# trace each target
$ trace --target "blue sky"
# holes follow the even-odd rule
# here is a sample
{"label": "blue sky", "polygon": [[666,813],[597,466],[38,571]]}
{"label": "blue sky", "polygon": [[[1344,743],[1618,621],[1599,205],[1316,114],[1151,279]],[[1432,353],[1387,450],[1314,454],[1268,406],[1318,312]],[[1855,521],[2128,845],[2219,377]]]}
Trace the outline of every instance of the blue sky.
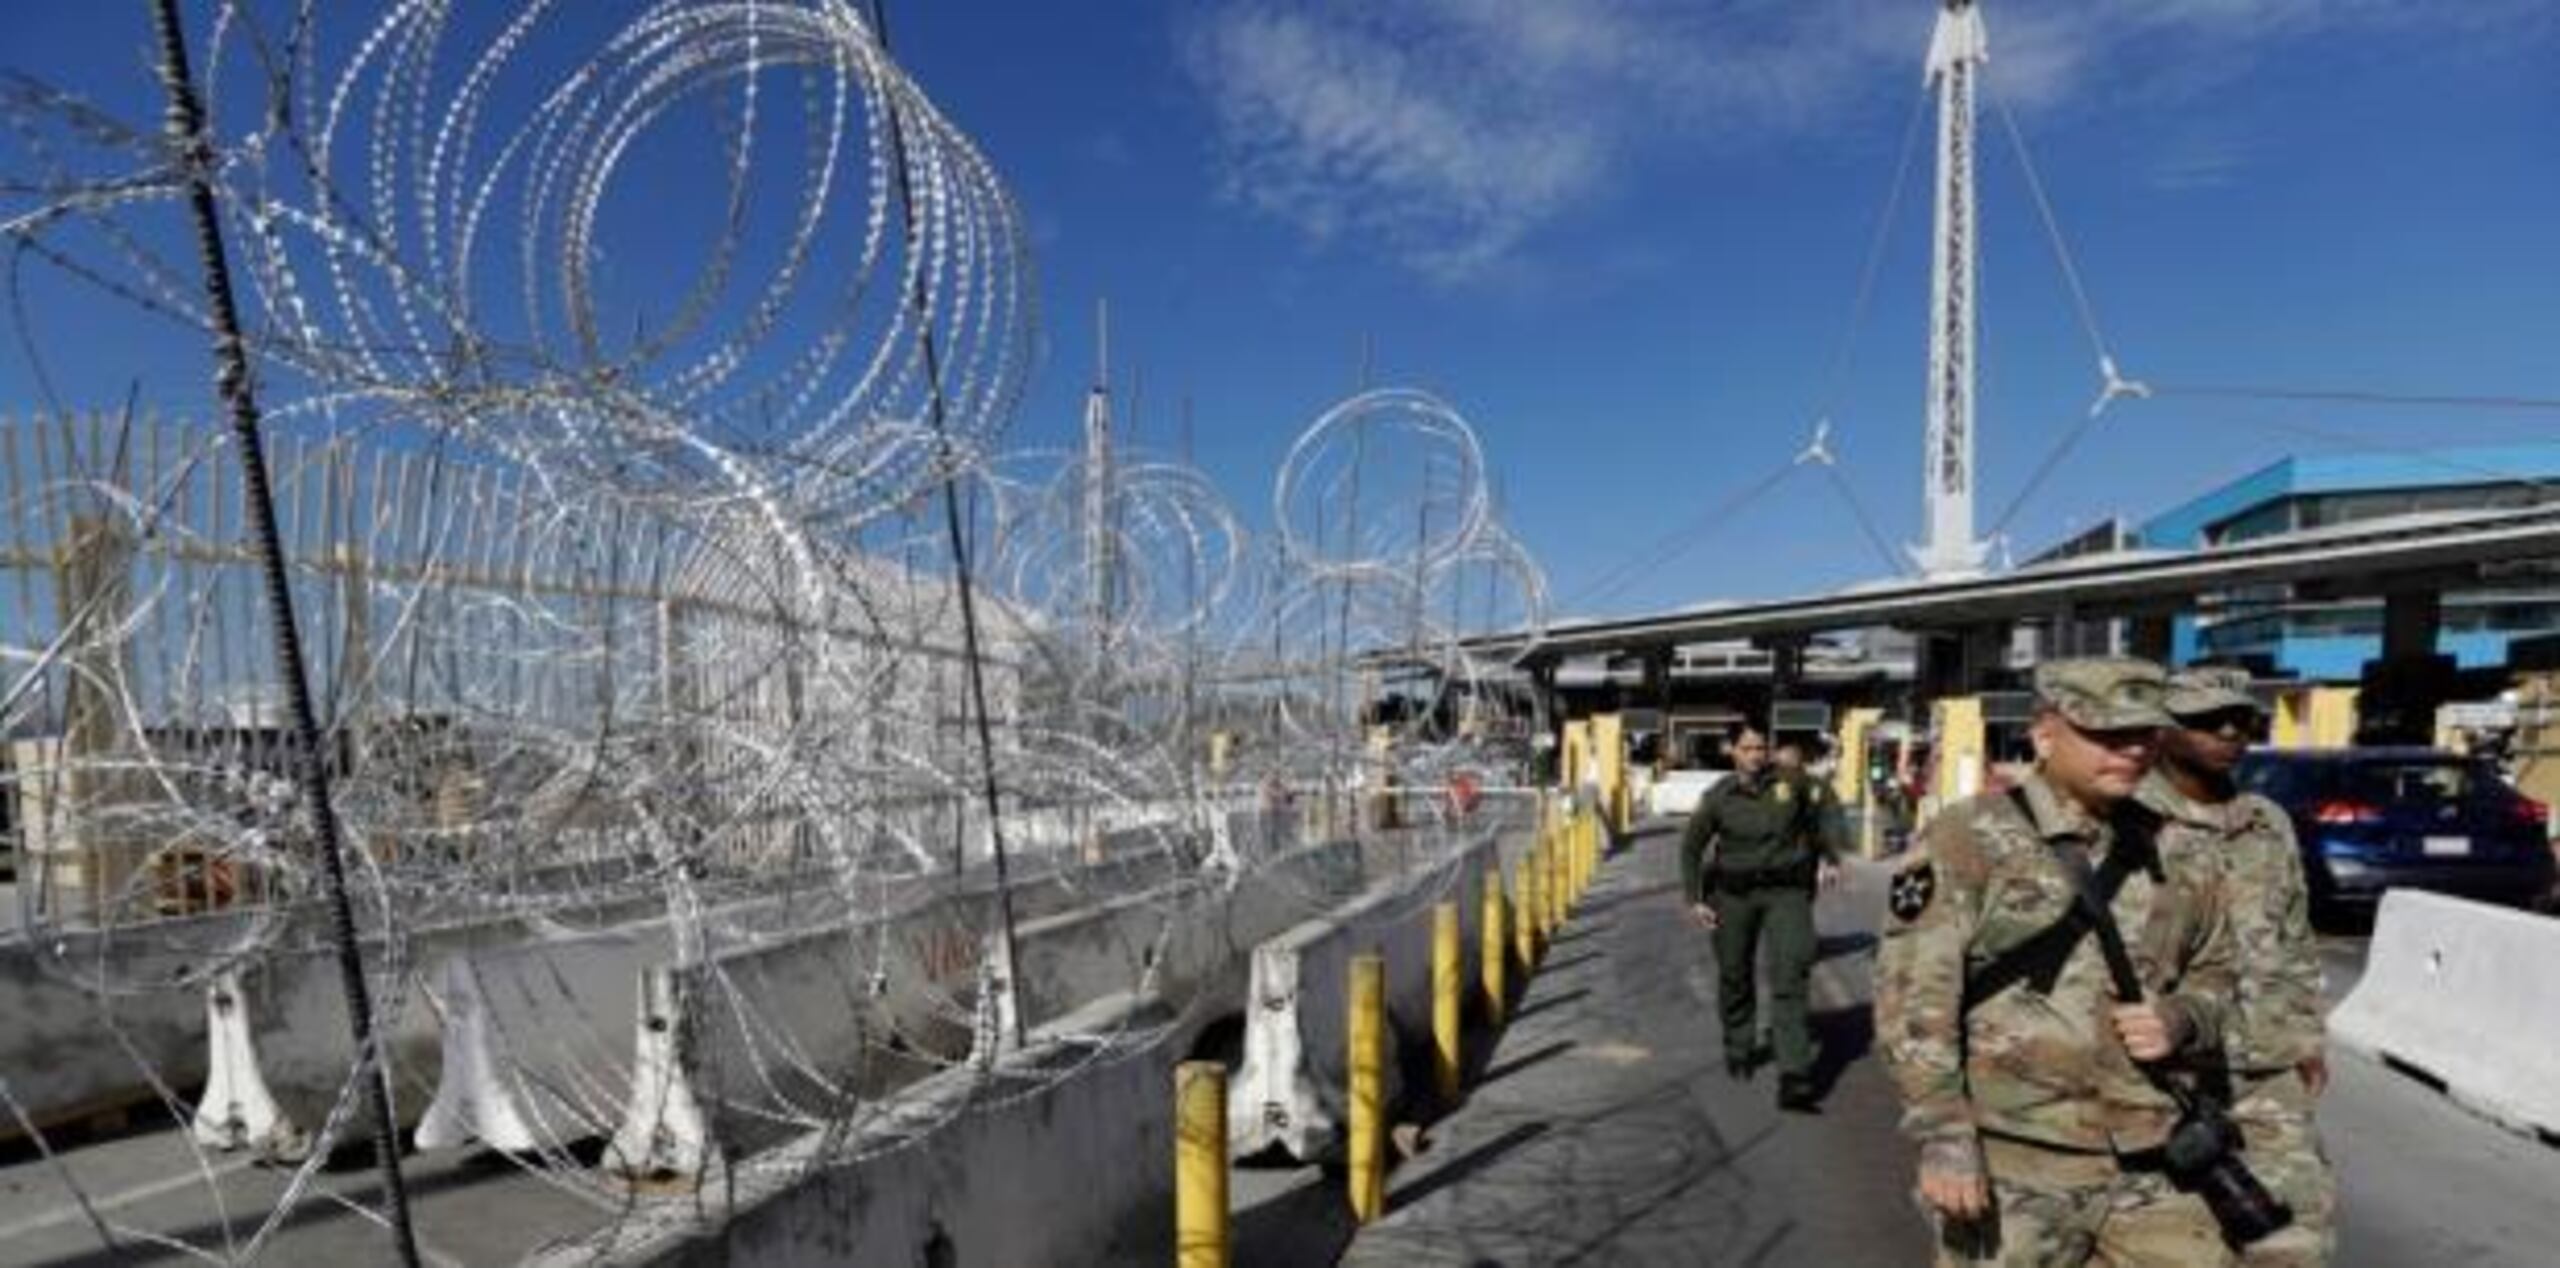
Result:
{"label": "blue sky", "polygon": [[[1402,0],[1396,3],[891,3],[899,58],[1007,176],[1033,230],[1043,311],[1043,361],[1011,439],[1046,446],[1071,435],[1090,366],[1092,300],[1108,295],[1124,403],[1136,376],[1139,444],[1172,447],[1178,399],[1192,400],[1198,457],[1251,519],[1267,519],[1272,471],[1300,429],[1353,386],[1366,342],[1377,382],[1429,387],[1462,409],[1487,444],[1510,524],[1544,563],[1565,613],[1615,612],[1821,589],[1874,576],[1884,567],[1837,492],[1808,469],[1703,531],[1680,532],[1787,462],[1827,396],[1845,481],[1896,540],[1917,531],[1926,254],[1926,149],[1897,216],[1849,374],[1831,376],[1919,85],[1932,6],[1915,0]],[[1992,88],[2022,126],[2106,335],[2128,374],[2154,382],[2560,398],[2560,15],[2536,0],[2426,4],[2328,0],[2173,0],[1994,4]],[[2146,514],[2291,451],[2560,440],[2560,412],[2285,405],[2165,397],[2111,412],[2007,526],[2019,555],[2105,513]],[[2096,391],[2095,368],[1996,115],[1986,115],[1981,519],[1996,519]],[[0,13],[0,59],[151,121],[140,6],[21,2]],[[112,405],[139,374],[146,399],[201,410],[200,369],[113,304],[82,303],[47,312],[44,347],[66,396]],[[23,356],[0,352],[0,410],[33,402]],[[1603,593],[1592,584],[1668,540],[1678,554]]]}

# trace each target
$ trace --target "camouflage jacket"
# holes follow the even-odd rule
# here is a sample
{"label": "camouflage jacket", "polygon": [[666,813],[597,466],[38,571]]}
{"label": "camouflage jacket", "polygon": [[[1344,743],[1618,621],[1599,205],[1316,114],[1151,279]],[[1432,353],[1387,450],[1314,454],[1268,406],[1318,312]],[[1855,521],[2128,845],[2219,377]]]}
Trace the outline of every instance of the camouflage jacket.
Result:
{"label": "camouflage jacket", "polygon": [[1759,873],[1800,867],[1809,886],[1817,859],[1836,859],[1846,847],[1845,828],[1837,803],[1823,784],[1809,777],[1768,771],[1749,783],[1737,775],[1703,794],[1684,830],[1680,847],[1684,892],[1693,901],[1703,900],[1708,877],[1716,870]]}
{"label": "camouflage jacket", "polygon": [[2082,937],[2044,982],[2031,975],[1999,981],[1993,967],[2016,961],[2010,953],[2066,916],[2076,891],[2054,848],[2084,848],[2094,869],[2114,850],[2137,851],[2111,908],[2152,1003],[2183,1031],[2176,1062],[2214,1058],[2229,1013],[2235,953],[2216,867],[2198,855],[2163,850],[2148,813],[2129,803],[2104,822],[2093,821],[2032,774],[2015,791],[1974,796],[1943,811],[1928,827],[1923,845],[1893,875],[1874,998],[1877,1042],[1904,1103],[1903,1129],[1929,1147],[1971,1142],[1979,1131],[2083,1151],[2141,1151],[2161,1144],[2176,1116],[2175,1104],[2136,1068],[2113,1030],[2111,979],[2095,933]]}
{"label": "camouflage jacket", "polygon": [[2233,1025],[2223,1038],[2233,1069],[2245,1075],[2285,1070],[2320,1052],[2325,1029],[2325,998],[2322,968],[2309,920],[2306,882],[2289,818],[2273,801],[2250,793],[2216,805],[2189,799],[2155,771],[2136,795],[2165,821],[2162,832],[2169,849],[2194,849],[2221,865],[2238,965]]}

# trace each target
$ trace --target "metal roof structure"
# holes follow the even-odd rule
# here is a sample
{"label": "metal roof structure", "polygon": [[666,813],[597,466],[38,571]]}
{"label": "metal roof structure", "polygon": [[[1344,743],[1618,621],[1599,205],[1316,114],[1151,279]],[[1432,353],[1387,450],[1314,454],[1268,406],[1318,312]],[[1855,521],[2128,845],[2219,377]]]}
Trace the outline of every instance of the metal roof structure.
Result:
{"label": "metal roof structure", "polygon": [[2346,593],[2371,593],[2412,584],[2450,586],[2477,582],[2491,565],[2560,555],[2560,506],[2519,511],[2433,513],[2389,518],[2193,551],[2132,551],[2076,557],[1993,575],[1946,580],[1894,582],[1820,595],[1480,636],[1461,642],[1471,655],[1534,662],[1584,654],[1656,650],[1712,640],[1801,636],[1818,632],[1883,626],[1950,629],[2067,612],[2076,618],[2160,614],[2196,606],[2199,596],[2251,585],[2323,583]]}

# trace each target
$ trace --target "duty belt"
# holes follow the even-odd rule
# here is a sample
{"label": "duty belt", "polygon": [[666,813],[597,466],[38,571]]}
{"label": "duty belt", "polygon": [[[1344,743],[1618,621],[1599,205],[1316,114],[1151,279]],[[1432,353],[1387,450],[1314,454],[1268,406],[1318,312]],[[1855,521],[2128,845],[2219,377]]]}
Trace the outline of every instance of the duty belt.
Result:
{"label": "duty belt", "polygon": [[1812,888],[1815,878],[1815,868],[1802,864],[1791,864],[1772,868],[1744,869],[1716,868],[1709,876],[1709,888],[1715,892],[1744,893],[1765,889]]}

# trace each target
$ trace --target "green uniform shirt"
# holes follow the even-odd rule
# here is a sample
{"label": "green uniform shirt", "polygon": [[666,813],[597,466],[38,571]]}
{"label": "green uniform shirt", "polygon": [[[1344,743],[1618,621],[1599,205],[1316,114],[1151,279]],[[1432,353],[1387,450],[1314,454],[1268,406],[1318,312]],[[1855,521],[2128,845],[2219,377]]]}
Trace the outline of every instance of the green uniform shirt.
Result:
{"label": "green uniform shirt", "polygon": [[1804,868],[1809,883],[1816,859],[1836,859],[1845,849],[1845,829],[1837,802],[1825,785],[1803,774],[1786,775],[1765,771],[1754,779],[1736,775],[1703,794],[1682,835],[1681,854],[1684,893],[1694,902],[1705,900],[1707,878],[1713,870],[1736,874],[1776,872],[1793,867]]}

